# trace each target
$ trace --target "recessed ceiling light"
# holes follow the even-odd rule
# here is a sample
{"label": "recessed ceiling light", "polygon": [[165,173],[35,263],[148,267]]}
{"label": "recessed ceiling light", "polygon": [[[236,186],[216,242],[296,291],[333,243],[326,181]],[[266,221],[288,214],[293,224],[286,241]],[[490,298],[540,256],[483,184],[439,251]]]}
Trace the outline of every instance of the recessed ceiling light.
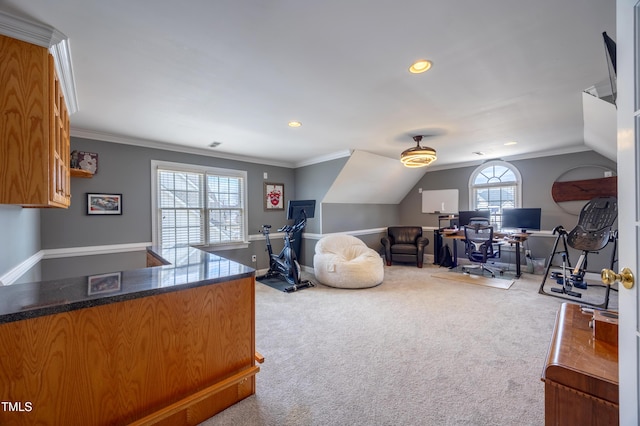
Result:
{"label": "recessed ceiling light", "polygon": [[515,145],[518,143],[515,141],[510,141],[503,144],[506,146],[510,146]]}
{"label": "recessed ceiling light", "polygon": [[432,62],[428,60],[419,60],[413,63],[409,68],[409,72],[416,74],[425,72],[431,68],[432,64]]}
{"label": "recessed ceiling light", "polygon": [[295,121],[290,121],[288,124],[289,127],[299,127],[303,124],[301,122]]}

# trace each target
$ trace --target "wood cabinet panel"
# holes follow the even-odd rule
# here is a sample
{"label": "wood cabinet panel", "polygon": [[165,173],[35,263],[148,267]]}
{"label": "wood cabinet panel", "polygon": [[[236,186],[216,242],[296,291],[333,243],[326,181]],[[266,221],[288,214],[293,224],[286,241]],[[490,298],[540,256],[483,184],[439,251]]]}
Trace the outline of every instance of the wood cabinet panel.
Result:
{"label": "wood cabinet panel", "polygon": [[56,75],[52,57],[45,48],[4,36],[0,37],[0,203],[21,205],[31,207],[67,207],[70,203],[69,178],[69,117]]}
{"label": "wood cabinet panel", "polygon": [[0,412],[0,424],[83,425],[127,424],[145,418],[141,424],[196,424],[255,392],[255,374],[259,369],[254,363],[255,343],[255,279],[251,277],[218,284],[180,290],[168,293],[9,323],[0,325],[0,401],[30,401],[33,408],[30,412]]}
{"label": "wood cabinet panel", "polygon": [[563,303],[558,313],[542,378],[545,383],[545,425],[617,425],[619,409],[618,402],[618,349],[616,345],[596,340],[589,325],[592,315],[581,312],[579,304]]}
{"label": "wood cabinet panel", "polygon": [[168,264],[162,260],[152,254],[151,252],[147,251],[146,256],[146,266],[149,267],[160,266]]}

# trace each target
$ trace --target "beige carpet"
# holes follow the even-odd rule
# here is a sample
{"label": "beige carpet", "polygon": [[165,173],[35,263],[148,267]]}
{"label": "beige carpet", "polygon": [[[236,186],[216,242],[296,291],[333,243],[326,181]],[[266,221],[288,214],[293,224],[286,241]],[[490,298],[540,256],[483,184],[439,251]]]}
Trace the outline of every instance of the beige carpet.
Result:
{"label": "beige carpet", "polygon": [[442,279],[464,283],[479,285],[501,289],[508,289],[513,285],[514,281],[513,279],[506,279],[485,277],[457,272],[450,271],[449,272],[434,273],[430,275],[434,278]]}
{"label": "beige carpet", "polygon": [[[384,283],[370,289],[336,289],[321,285],[293,293],[285,293],[264,285],[256,285],[255,349],[266,357],[256,378],[256,394],[203,422],[202,426],[490,426],[544,426],[544,384],[540,378],[545,362],[557,311],[564,300],[538,294],[542,276],[524,273],[507,291],[435,278],[434,274],[450,272],[426,263],[422,269],[403,265],[385,266]],[[616,293],[612,307],[618,306]]]}

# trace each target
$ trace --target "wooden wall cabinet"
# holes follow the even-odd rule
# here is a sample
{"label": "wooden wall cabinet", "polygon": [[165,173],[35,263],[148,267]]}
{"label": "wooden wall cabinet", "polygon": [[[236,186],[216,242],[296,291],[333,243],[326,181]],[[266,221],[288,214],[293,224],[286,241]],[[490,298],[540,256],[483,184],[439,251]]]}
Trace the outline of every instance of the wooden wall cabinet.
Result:
{"label": "wooden wall cabinet", "polygon": [[54,65],[53,58],[46,48],[0,35],[0,203],[21,205],[27,207],[68,207],[70,203],[70,180],[69,165],[70,147],[69,116]]}

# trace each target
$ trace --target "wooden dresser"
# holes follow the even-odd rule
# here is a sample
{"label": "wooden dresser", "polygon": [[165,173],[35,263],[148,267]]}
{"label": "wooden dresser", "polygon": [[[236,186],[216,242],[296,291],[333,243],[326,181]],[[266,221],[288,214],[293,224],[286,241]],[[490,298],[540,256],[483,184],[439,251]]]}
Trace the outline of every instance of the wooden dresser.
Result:
{"label": "wooden dresser", "polygon": [[545,387],[545,425],[619,425],[618,388],[618,349],[616,345],[597,340],[593,336],[593,329],[588,326],[593,314],[583,313],[579,305],[564,302],[558,313],[542,377]]}

